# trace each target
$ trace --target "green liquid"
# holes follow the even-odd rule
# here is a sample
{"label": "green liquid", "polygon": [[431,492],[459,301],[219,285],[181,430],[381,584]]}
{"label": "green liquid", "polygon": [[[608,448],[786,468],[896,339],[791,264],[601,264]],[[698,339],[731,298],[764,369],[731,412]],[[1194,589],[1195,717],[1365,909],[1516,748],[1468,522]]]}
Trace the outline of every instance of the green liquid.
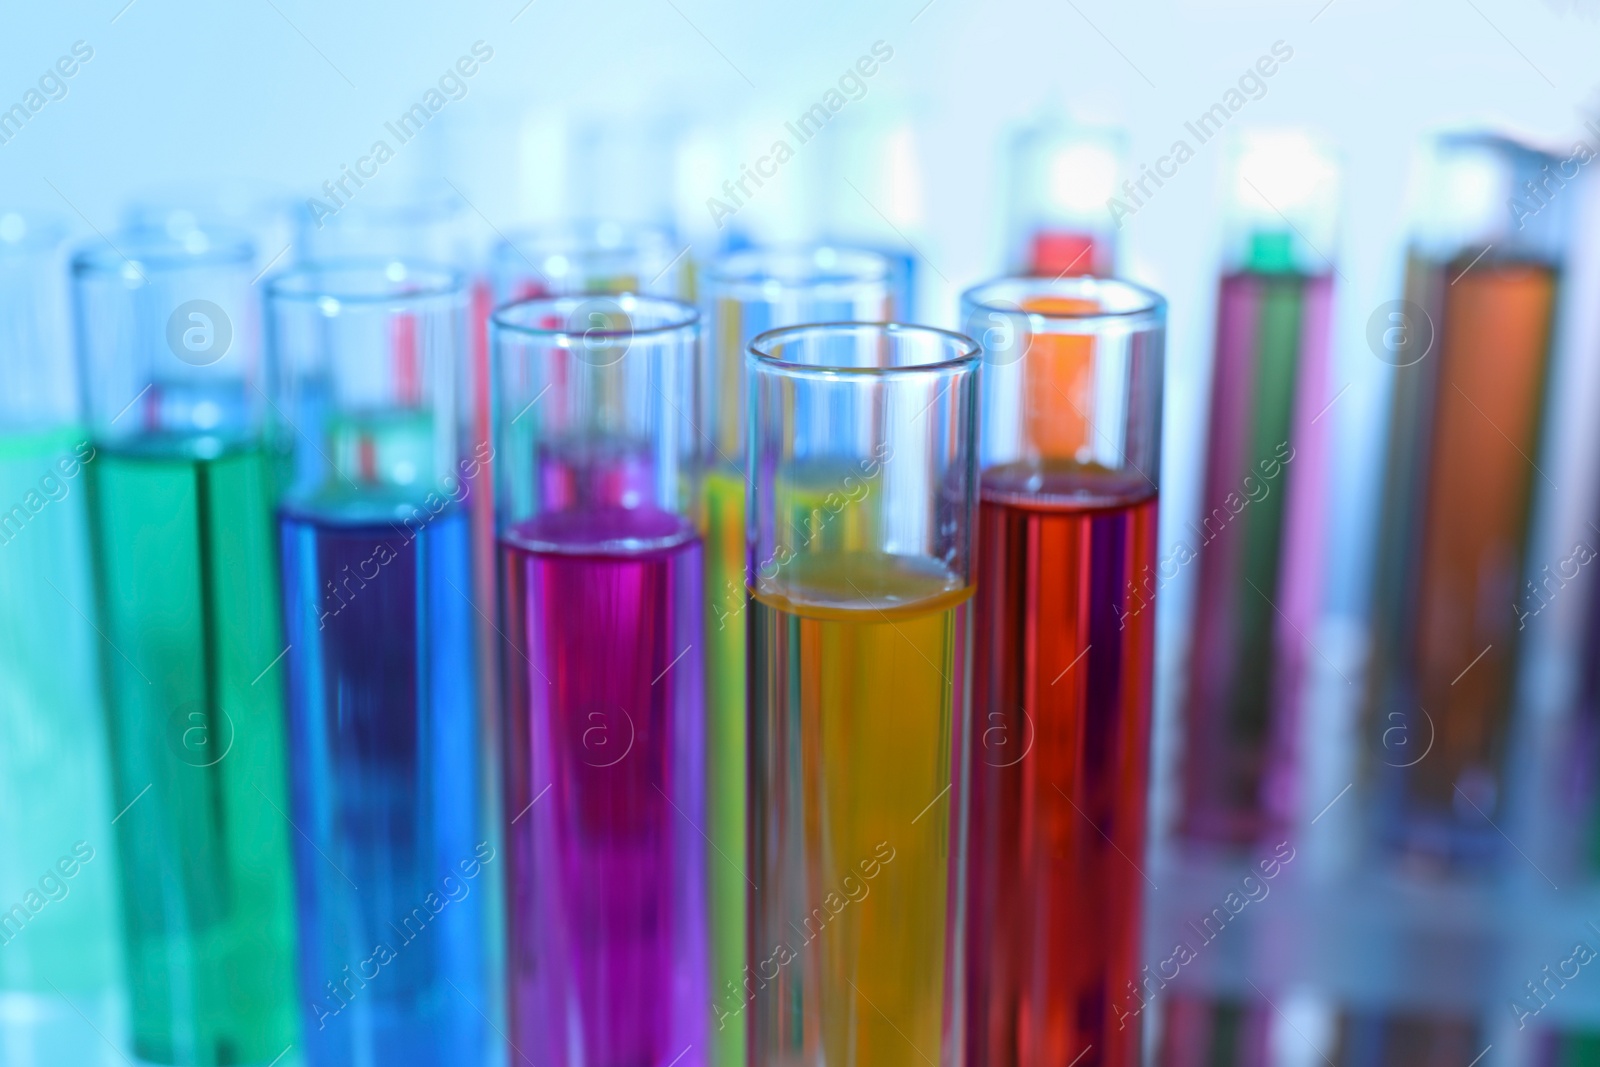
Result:
{"label": "green liquid", "polygon": [[269,1062],[295,1040],[288,804],[285,791],[281,629],[273,529],[274,469],[260,448],[225,448],[205,439],[164,441],[133,452],[103,448],[89,468],[90,514],[104,643],[101,654],[108,703],[114,794],[123,869],[123,911],[136,1053],[157,1062],[205,1065]]}
{"label": "green liquid", "polygon": [[[745,492],[743,472],[718,468],[705,478],[707,525],[705,565],[708,599],[706,615],[708,704],[708,836],[715,847],[707,855],[713,999],[724,1010],[742,1003],[745,962],[746,864],[745,852],[746,746]],[[740,1015],[712,1028],[714,1067],[743,1067],[746,1061],[744,1016]],[[728,994],[729,982],[740,992]]]}
{"label": "green liquid", "polygon": [[98,639],[89,621],[93,610],[86,521],[85,471],[75,447],[84,436],[65,429],[0,437],[0,993],[35,993],[50,999],[51,1008],[62,1008],[52,985],[69,996],[109,989],[115,970],[115,858],[110,836],[103,720],[94,670]]}

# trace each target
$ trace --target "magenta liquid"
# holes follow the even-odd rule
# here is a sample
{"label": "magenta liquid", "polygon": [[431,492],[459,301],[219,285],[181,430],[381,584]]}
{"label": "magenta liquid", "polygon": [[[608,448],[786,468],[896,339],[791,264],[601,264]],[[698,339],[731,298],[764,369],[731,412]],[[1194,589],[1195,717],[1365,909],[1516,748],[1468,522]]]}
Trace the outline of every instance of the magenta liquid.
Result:
{"label": "magenta liquid", "polygon": [[689,1067],[704,1064],[711,1014],[706,931],[704,708],[702,653],[702,554],[699,536],[687,519],[649,507],[622,508],[604,491],[587,497],[588,509],[544,514],[503,532],[500,539],[505,635],[505,753],[510,1061],[548,1067]]}

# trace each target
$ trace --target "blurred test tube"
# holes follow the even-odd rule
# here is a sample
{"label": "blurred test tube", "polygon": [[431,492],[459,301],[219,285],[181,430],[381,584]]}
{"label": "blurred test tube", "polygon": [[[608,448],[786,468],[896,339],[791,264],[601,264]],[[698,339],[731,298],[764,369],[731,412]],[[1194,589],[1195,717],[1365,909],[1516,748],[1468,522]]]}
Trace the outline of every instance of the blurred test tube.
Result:
{"label": "blurred test tube", "polygon": [[1201,514],[1177,537],[1182,553],[1198,559],[1199,580],[1184,710],[1185,743],[1183,829],[1187,838],[1247,846],[1291,823],[1299,791],[1300,731],[1309,660],[1317,655],[1307,642],[1323,613],[1329,421],[1321,418],[1329,402],[1332,266],[1337,177],[1332,159],[1312,138],[1299,131],[1257,131],[1237,141],[1231,167],[1227,256],[1220,284]]}
{"label": "blurred test tube", "polygon": [[1007,147],[1008,179],[1005,253],[1008,269],[1018,273],[1056,277],[1078,274],[1109,276],[1117,268],[1116,234],[1106,202],[1116,194],[1118,179],[1125,169],[1126,142],[1119,130],[1071,124],[1058,117],[1050,117],[1017,131]]}

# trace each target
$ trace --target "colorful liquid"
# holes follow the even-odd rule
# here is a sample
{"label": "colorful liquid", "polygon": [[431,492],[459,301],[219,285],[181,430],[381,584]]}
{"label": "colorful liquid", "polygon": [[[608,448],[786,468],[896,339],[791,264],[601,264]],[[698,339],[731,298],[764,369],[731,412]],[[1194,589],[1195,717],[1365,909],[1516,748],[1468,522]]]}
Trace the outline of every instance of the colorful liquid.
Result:
{"label": "colorful liquid", "polygon": [[[709,793],[708,835],[715,848],[708,861],[712,923],[714,987],[719,991],[742,981],[746,965],[746,786],[746,535],[744,474],[726,466],[708,472],[704,480],[707,538],[707,626]],[[858,506],[878,489],[878,480],[855,467],[823,465],[809,471],[803,481],[783,477],[775,487],[779,513],[786,517],[788,536],[807,551],[844,551],[858,549],[871,541],[875,527],[873,506]],[[726,1025],[713,1032],[718,1064],[741,1065],[745,1062],[745,1027]]]}
{"label": "colorful liquid", "polygon": [[281,515],[292,807],[299,911],[299,967],[305,1058],[311,1065],[476,1063],[485,1053],[484,909],[489,887],[498,876],[495,851],[480,833],[477,710],[473,642],[474,612],[463,595],[472,587],[469,524],[466,509],[453,506],[425,520],[414,509],[329,499],[308,510],[286,509]]}
{"label": "colorful liquid", "polygon": [[1198,596],[1184,713],[1184,778],[1183,831],[1188,837],[1244,845],[1292,822],[1298,787],[1296,743],[1305,673],[1322,599],[1326,432],[1332,421],[1319,418],[1325,408],[1331,281],[1327,276],[1243,272],[1222,279],[1201,519],[1182,539],[1199,562]]}
{"label": "colorful liquid", "polygon": [[[1159,1050],[1156,1060],[1160,1067],[1270,1067],[1274,1063],[1272,1036],[1273,1010],[1267,1002],[1257,996],[1252,1002],[1212,997],[1169,990],[1157,994],[1161,999],[1146,1004],[1161,1011]],[[1313,1063],[1317,1055],[1308,1047]]]}
{"label": "colorful liquid", "polygon": [[[85,466],[98,461],[80,433],[62,430],[0,436],[0,843],[0,999],[21,1009],[24,996],[38,1001],[1,1022],[0,1060],[21,1065],[53,1063],[76,1054],[57,1042],[60,1035],[81,1031],[83,1047],[97,1041],[55,990],[87,1010],[86,996],[98,996],[115,983],[116,885],[103,720],[96,667],[101,649],[92,623],[94,600],[89,563]],[[43,1029],[53,1015],[59,1025]]]}
{"label": "colorful liquid", "polygon": [[294,994],[288,803],[285,793],[284,735],[277,561],[273,538],[274,469],[263,449],[225,446],[214,438],[154,439],[136,450],[102,447],[87,471],[110,738],[112,794],[122,871],[122,908],[135,1054],[157,1062],[202,1065],[269,1062],[298,1040]]}
{"label": "colorful liquid", "polygon": [[1073,1063],[1124,1067],[1139,1063],[1140,1026],[1119,1027],[1119,1012],[1139,969],[1155,606],[1137,583],[1154,563],[1157,506],[1154,491],[1136,473],[1028,468],[986,471],[980,501],[978,592],[975,605],[974,739],[971,766],[966,1062],[974,1067],[1039,1067]]}
{"label": "colorful liquid", "polygon": [[1471,265],[1467,255],[1446,266],[1414,259],[1407,278],[1407,298],[1427,312],[1434,331],[1430,354],[1396,372],[1378,547],[1373,626],[1372,726],[1389,741],[1397,727],[1416,743],[1405,750],[1383,745],[1384,834],[1403,850],[1449,859],[1479,858],[1502,841],[1491,823],[1504,813],[1504,769],[1518,648],[1518,619],[1533,494],[1550,489],[1535,468],[1541,439],[1544,390],[1557,282],[1555,270],[1536,264],[1484,260]]}
{"label": "colorful liquid", "polygon": [[[745,968],[747,864],[745,849],[746,744],[745,491],[743,472],[723,467],[708,472],[703,483],[706,511],[706,632],[708,775],[708,837],[715,847],[708,857],[708,885],[711,922],[713,990],[740,979]],[[745,1027],[723,1026],[713,1032],[714,1063],[732,1066],[745,1064]]]}
{"label": "colorful liquid", "polygon": [[1600,1034],[1592,1030],[1575,1029],[1556,1033],[1549,1033],[1540,1040],[1538,1052],[1533,1060],[1537,1067],[1593,1067],[1600,1064]]}
{"label": "colorful liquid", "polygon": [[[502,532],[500,544],[505,636],[505,768],[511,1060],[574,1067],[697,1067],[707,1062],[711,995],[708,977],[706,873],[706,756],[702,548],[692,524],[664,511],[602,507],[576,512],[550,513]],[[632,548],[595,551],[593,546],[625,544]]]}
{"label": "colorful liquid", "polygon": [[1092,275],[1109,276],[1112,269],[1110,244],[1103,238],[1073,230],[1041,229],[1034,232],[1028,243],[1024,272],[1028,275],[1057,278],[1067,276]]}
{"label": "colorful liquid", "polygon": [[749,749],[750,963],[737,984],[716,990],[719,1025],[748,1027],[751,1063],[912,1065],[950,1063],[952,996],[962,963],[958,937],[960,840],[952,836],[963,801],[958,771],[966,734],[964,710],[968,665],[968,590],[946,572],[905,557],[863,552],[799,556],[784,567],[786,596],[751,593],[749,628],[750,682]]}
{"label": "colorful liquid", "polygon": [[1366,1010],[1349,1012],[1340,1019],[1337,1031],[1337,1048],[1330,1059],[1340,1067],[1453,1067],[1458,1064],[1471,1067],[1491,1043],[1483,1034],[1485,1028],[1478,1019],[1468,1015],[1409,1013]]}

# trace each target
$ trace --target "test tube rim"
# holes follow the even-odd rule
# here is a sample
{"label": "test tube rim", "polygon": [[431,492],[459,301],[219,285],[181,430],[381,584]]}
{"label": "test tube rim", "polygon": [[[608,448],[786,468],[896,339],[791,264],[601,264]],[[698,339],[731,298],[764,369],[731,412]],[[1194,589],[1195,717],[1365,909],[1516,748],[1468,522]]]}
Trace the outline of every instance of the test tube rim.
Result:
{"label": "test tube rim", "polygon": [[[1009,275],[981,283],[966,290],[962,295],[962,305],[970,310],[1027,316],[1037,327],[1054,323],[1058,332],[1093,332],[1099,324],[1117,324],[1128,327],[1165,324],[1167,300],[1156,291],[1123,279],[1082,276],[1051,278]],[[1033,310],[999,303],[1005,290],[1010,290],[1023,297],[1052,296],[1100,300],[1100,293],[1117,293],[1135,298],[1129,307],[1111,310],[1101,307],[1089,311]],[[1052,332],[1046,327],[1036,332]]]}
{"label": "test tube rim", "polygon": [[[626,292],[613,294],[599,293],[573,294],[533,297],[505,304],[495,309],[490,321],[496,333],[505,333],[533,340],[550,340],[559,347],[568,346],[575,340],[580,343],[586,339],[615,340],[664,337],[676,333],[694,332],[702,320],[699,310],[691,304],[673,298]],[[621,305],[628,301],[638,306],[654,306],[663,310],[672,309],[681,314],[658,325],[622,330],[592,330],[575,331],[568,327],[546,327],[515,321],[508,316],[538,305],[554,309],[558,304],[573,308],[597,301],[609,301]]]}
{"label": "test tube rim", "polygon": [[[775,288],[784,295],[800,292],[816,293],[825,299],[836,293],[847,292],[862,285],[891,284],[894,276],[894,264],[883,253],[858,245],[824,242],[818,243],[765,245],[736,250],[719,256],[705,269],[706,287],[726,291],[717,293],[741,300],[762,298]],[[823,252],[832,252],[840,259],[840,267],[800,276],[787,276],[774,272],[769,265],[780,260],[813,262]],[[735,268],[744,264],[761,265],[759,270]],[[849,269],[852,263],[859,269]]]}
{"label": "test tube rim", "polygon": [[[105,237],[81,245],[74,250],[71,259],[71,271],[75,278],[93,274],[122,275],[131,265],[142,275],[143,265],[162,270],[253,264],[256,254],[255,244],[247,233],[234,227],[200,225],[180,239],[160,231],[137,229],[119,231],[117,243]],[[190,238],[198,234],[206,238],[204,247],[193,247]]]}
{"label": "test tube rim", "polygon": [[[752,338],[746,350],[746,357],[751,369],[801,376],[828,377],[897,377],[974,368],[981,362],[982,346],[965,334],[928,325],[896,322],[836,321],[832,322],[799,324],[767,330]],[[819,330],[875,331],[890,336],[916,333],[955,343],[960,349],[957,355],[931,362],[885,367],[858,367],[802,363],[781,359],[759,346],[771,344],[787,335],[796,335]]]}
{"label": "test tube rim", "polygon": [[68,227],[60,216],[48,213],[0,206],[0,221],[11,215],[21,219],[24,225],[24,232],[15,239],[0,237],[0,257],[29,256],[56,251],[68,238]]}
{"label": "test tube rim", "polygon": [[[314,303],[328,299],[344,304],[360,306],[378,304],[388,305],[422,303],[465,293],[465,276],[461,271],[423,259],[392,256],[367,256],[315,260],[286,268],[268,280],[265,293],[269,302]],[[404,279],[388,279],[396,286],[415,277],[431,277],[432,283],[417,288],[376,292],[356,291],[325,285],[296,289],[290,286],[311,279],[345,274],[358,275],[370,271],[384,278],[396,264],[404,270]]]}
{"label": "test tube rim", "polygon": [[[503,235],[495,248],[496,259],[505,258],[508,253],[522,254],[518,243],[526,242],[540,252],[547,250],[569,255],[615,255],[637,250],[650,243],[670,245],[672,238],[671,229],[663,224],[597,217],[548,224],[521,227]],[[605,243],[595,236],[608,225],[616,227],[621,239],[614,243]]]}

